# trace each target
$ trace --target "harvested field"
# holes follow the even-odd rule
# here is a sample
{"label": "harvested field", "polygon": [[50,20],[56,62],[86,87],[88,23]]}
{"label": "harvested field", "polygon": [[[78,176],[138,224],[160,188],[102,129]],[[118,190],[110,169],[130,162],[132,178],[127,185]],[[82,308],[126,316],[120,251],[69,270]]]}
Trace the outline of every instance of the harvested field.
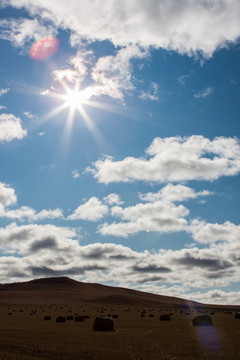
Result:
{"label": "harvested field", "polygon": [[[76,306],[64,305],[24,305],[0,305],[0,360],[47,360],[51,359],[66,360],[108,360],[112,359],[121,360],[135,359],[149,360],[206,359],[236,360],[240,358],[240,321],[234,318],[235,314],[227,314],[223,311],[218,311],[212,316],[214,327],[192,327],[192,319],[198,314],[194,309],[190,310],[189,315],[182,313],[177,309],[172,309],[171,322],[163,322],[159,320],[160,315],[171,309],[143,308],[147,316],[142,318],[138,315],[143,309],[139,307],[126,308],[122,305],[102,304],[84,304]],[[104,316],[117,313],[119,317],[114,319],[114,325],[115,331],[109,332],[97,332],[92,330],[93,321],[100,314]],[[89,318],[85,318],[83,322],[67,321],[63,323],[56,323],[56,317],[61,316],[65,317],[71,312],[81,315],[88,314]],[[50,321],[44,321],[45,314],[52,317]],[[148,317],[151,313],[154,317]]]}
{"label": "harvested field", "polygon": [[[0,285],[0,360],[134,360],[217,360],[240,360],[240,320],[234,316],[239,313],[239,307],[200,304],[182,299],[140,292],[128,289],[117,288],[96,284],[81,283],[67,278],[48,278],[19,283]],[[93,331],[93,325],[96,317],[103,317],[114,320],[114,331]],[[192,319],[199,315],[211,315],[213,326],[192,326]],[[169,315],[172,321],[159,321],[162,315]],[[55,322],[60,317],[67,321],[61,322]],[[82,321],[73,321],[77,318]]]}

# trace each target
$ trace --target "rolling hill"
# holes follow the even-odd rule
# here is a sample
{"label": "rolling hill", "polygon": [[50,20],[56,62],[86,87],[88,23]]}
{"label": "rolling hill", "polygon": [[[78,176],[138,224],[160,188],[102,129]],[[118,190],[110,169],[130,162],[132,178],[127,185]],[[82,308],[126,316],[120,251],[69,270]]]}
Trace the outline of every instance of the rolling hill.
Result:
{"label": "rolling hill", "polygon": [[200,309],[209,308],[238,308],[234,306],[207,305],[179,298],[153,294],[125,288],[108,286],[95,283],[87,283],[81,282],[65,277],[53,277],[37,279],[25,282],[21,282],[5,284],[0,284],[0,303],[31,304],[79,304],[84,302],[121,304],[132,306],[152,306],[182,308],[192,307]]}

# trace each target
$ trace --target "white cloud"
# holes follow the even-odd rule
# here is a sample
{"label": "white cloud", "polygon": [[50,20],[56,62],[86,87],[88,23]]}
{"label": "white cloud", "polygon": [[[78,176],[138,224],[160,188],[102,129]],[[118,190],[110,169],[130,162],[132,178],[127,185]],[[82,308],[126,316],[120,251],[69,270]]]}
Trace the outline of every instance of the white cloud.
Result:
{"label": "white cloud", "polygon": [[[148,55],[147,51],[140,49],[138,46],[130,45],[117,51],[115,55],[104,56],[99,58],[95,64],[93,65],[92,52],[88,51],[77,52],[76,56],[70,58],[70,63],[73,67],[73,69],[70,68],[57,70],[53,71],[53,76],[54,80],[63,83],[68,82],[73,83],[79,87],[87,74],[91,74],[93,83],[81,90],[85,98],[89,99],[94,96],[106,95],[112,97],[112,98],[123,99],[124,93],[133,90],[134,88],[131,75],[131,60],[135,58],[142,58]],[[91,64],[92,68],[88,69]]]}
{"label": "white cloud", "polygon": [[40,220],[47,219],[63,218],[62,210],[58,208],[51,210],[46,210],[44,209],[39,212],[37,212],[33,209],[27,206],[23,206],[19,208],[11,210],[7,207],[11,206],[16,205],[17,201],[17,197],[15,193],[15,190],[8,185],[4,183],[0,182],[0,217],[3,217],[11,219],[16,219],[20,221],[28,220],[29,221],[36,221]]}
{"label": "white cloud", "polygon": [[240,256],[238,255],[240,251],[240,246],[239,242],[240,234],[240,225],[237,225],[228,221],[221,224],[217,223],[208,223],[204,221],[197,220],[193,220],[190,224],[186,230],[192,235],[193,239],[197,242],[205,245],[209,245],[215,249],[219,249],[226,255],[224,256],[237,260],[240,264]]}
{"label": "white cloud", "polygon": [[210,95],[214,92],[214,88],[210,87],[207,87],[203,89],[196,92],[195,91],[194,97],[197,98],[204,98]]}
{"label": "white cloud", "polygon": [[4,88],[0,89],[0,97],[5,94],[9,92],[8,91],[11,89],[7,88]]}
{"label": "white cloud", "polygon": [[92,71],[92,78],[97,83],[92,86],[92,90],[95,95],[106,95],[110,96],[114,98],[123,99],[123,93],[134,89],[131,76],[131,60],[134,58],[142,58],[147,56],[148,52],[134,45],[130,45],[119,50],[116,55],[107,56],[99,58]]}
{"label": "white cloud", "polygon": [[2,216],[11,219],[16,219],[20,221],[28,220],[29,221],[39,221],[46,219],[50,219],[63,218],[62,210],[57,208],[58,209],[48,210],[44,209],[37,213],[35,210],[27,206],[23,206],[19,208],[11,210],[5,210]]}
{"label": "white cloud", "polygon": [[53,26],[49,25],[44,25],[39,22],[37,18],[33,19],[22,19],[24,18],[15,19],[4,19],[0,20],[0,38],[11,41],[15,47],[24,47],[25,43],[30,43],[30,41],[34,40],[36,41],[46,36],[56,34],[56,31]]}
{"label": "white cloud", "polygon": [[53,71],[52,75],[53,75],[54,80],[59,82],[62,83],[67,82],[76,84],[80,85],[85,78],[88,72],[88,65],[92,63],[91,58],[93,54],[91,51],[86,51],[81,50],[83,51],[78,51],[75,56],[71,57],[70,56],[69,62],[73,69],[69,68],[61,69]]}
{"label": "white cloud", "polygon": [[198,292],[189,294],[189,299],[200,302],[210,304],[221,304],[219,305],[225,304],[238,305],[240,302],[240,291],[226,291],[219,289],[214,289],[216,290],[212,290],[205,292]]}
{"label": "white cloud", "polygon": [[139,198],[146,203],[139,203],[134,206],[131,206],[123,208],[119,206],[112,207],[111,212],[112,216],[120,218],[121,222],[109,224],[105,223],[97,228],[102,235],[107,235],[125,237],[136,234],[143,231],[146,232],[152,231],[162,233],[176,232],[185,230],[185,226],[187,225],[187,221],[185,218],[189,213],[188,209],[182,205],[176,206],[173,202],[180,201],[185,201],[196,198],[200,196],[206,196],[211,194],[207,191],[195,192],[194,189],[181,185],[176,185],[168,184],[156,193],[139,194]]}
{"label": "white cloud", "polygon": [[76,179],[81,177],[81,176],[78,171],[79,170],[75,169],[72,171],[72,177]]}
{"label": "white cloud", "polygon": [[[226,303],[235,303],[234,291],[227,300],[224,294],[224,287],[231,283],[239,281],[239,259],[233,257],[218,247],[201,249],[195,248],[177,250],[163,249],[154,252],[144,251],[135,251],[125,246],[112,243],[103,244],[97,243],[81,246],[77,240],[78,234],[76,229],[51,225],[37,225],[32,224],[18,226],[13,223],[4,228],[0,228],[0,245],[3,253],[8,256],[1,256],[0,269],[0,282],[18,281],[38,276],[69,276],[86,281],[101,282],[107,282],[114,279],[116,285],[169,295],[178,296],[185,298],[193,298],[204,301],[209,298],[216,299],[221,299]],[[204,289],[206,295],[201,295],[202,291],[198,293],[199,289]],[[214,285],[215,291],[210,290]],[[189,295],[189,288],[192,291]]]}
{"label": "white cloud", "polygon": [[[231,0],[213,1],[209,0],[201,1],[183,0],[161,1],[151,0],[147,2],[136,0],[124,0],[120,3],[116,0],[109,2],[81,0],[61,1],[35,0],[34,4],[26,0],[6,0],[2,3],[13,5],[18,8],[25,7],[32,16],[38,16],[43,19],[54,22],[56,26],[66,29],[70,29],[72,33],[72,44],[81,44],[84,39],[91,41],[108,39],[116,46],[123,46],[131,44],[139,44],[143,46],[151,46],[164,48],[168,50],[173,50],[191,55],[200,52],[209,58],[215,50],[227,46],[230,41],[234,42],[240,37],[240,26],[239,22],[240,6],[239,1]],[[215,30],[209,32],[209,28]],[[21,35],[19,42],[23,36]]]}
{"label": "white cloud", "polygon": [[8,108],[7,107],[2,105],[0,105],[0,110],[4,110]]}
{"label": "white cloud", "polygon": [[222,176],[230,176],[238,174],[240,170],[240,147],[239,140],[235,138],[228,138],[220,137],[210,140],[201,136],[183,137],[155,138],[150,146],[146,149],[146,157],[135,158],[129,157],[119,161],[115,161],[109,156],[104,159],[95,162],[92,169],[85,169],[92,173],[99,182],[107,184],[113,182],[128,182],[138,180],[163,183],[166,182],[174,182],[194,180],[215,180]]}
{"label": "white cloud", "polygon": [[0,182],[0,213],[1,211],[1,207],[2,209],[8,206],[16,204],[17,201],[17,197],[15,193],[15,190],[8,185],[4,183]]}
{"label": "white cloud", "polygon": [[123,200],[122,202],[119,195],[115,193],[112,193],[108,195],[102,199],[108,204],[111,206],[114,205],[120,205],[124,203]]}
{"label": "white cloud", "polygon": [[157,84],[153,82],[151,85],[151,89],[150,90],[146,92],[142,92],[140,96],[141,99],[146,100],[156,101],[159,100],[158,92],[159,92],[158,84]]}
{"label": "white cloud", "polygon": [[37,116],[33,114],[29,111],[25,111],[23,114],[28,118],[31,119],[33,119]]}
{"label": "white cloud", "polygon": [[104,217],[108,212],[108,207],[101,202],[98,198],[94,197],[92,197],[86,202],[78,207],[68,218],[70,220],[78,220],[78,219],[90,221],[97,221]]}
{"label": "white cloud", "polygon": [[21,119],[17,117],[12,114],[8,114],[2,113],[4,114],[0,114],[0,142],[8,142],[13,140],[14,139],[21,139],[27,135],[27,130],[24,130],[21,125]]}
{"label": "white cloud", "polygon": [[40,94],[44,96],[48,95],[50,91],[51,90],[47,89],[40,92]]}
{"label": "white cloud", "polygon": [[190,75],[183,75],[179,77],[178,80],[181,85],[185,86],[186,82],[190,77]]}
{"label": "white cloud", "polygon": [[188,215],[189,212],[187,208],[182,205],[177,206],[169,201],[160,200],[149,203],[141,203],[124,208],[117,206],[113,207],[111,211],[112,216],[120,218],[121,222],[109,224],[105,223],[99,227],[99,232],[103,235],[124,237],[128,237],[130,235],[134,235],[140,232],[147,232],[151,231],[163,233],[182,231],[187,224],[187,221],[184,217]]}
{"label": "white cloud", "polygon": [[143,201],[147,201],[152,202],[159,200],[163,200],[172,202],[179,201],[186,201],[190,199],[194,199],[200,196],[204,196],[211,195],[212,193],[208,191],[204,190],[204,191],[197,192],[193,189],[183,185],[178,185],[168,184],[165,186],[156,193],[151,193],[151,192],[144,194],[139,194],[139,198]]}

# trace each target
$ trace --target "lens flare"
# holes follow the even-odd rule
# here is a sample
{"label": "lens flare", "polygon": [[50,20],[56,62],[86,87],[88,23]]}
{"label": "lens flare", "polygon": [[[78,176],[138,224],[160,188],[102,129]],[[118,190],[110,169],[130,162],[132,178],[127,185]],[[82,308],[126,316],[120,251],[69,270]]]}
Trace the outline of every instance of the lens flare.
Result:
{"label": "lens flare", "polygon": [[210,326],[198,326],[196,330],[198,339],[203,347],[209,351],[213,352],[217,352],[220,351],[221,347],[221,339],[219,334],[217,330],[214,326],[208,327]]}
{"label": "lens flare", "polygon": [[58,48],[59,43],[57,39],[53,36],[49,36],[41,39],[37,41],[31,46],[30,51],[30,57],[35,60],[44,60],[50,57],[55,54]]}

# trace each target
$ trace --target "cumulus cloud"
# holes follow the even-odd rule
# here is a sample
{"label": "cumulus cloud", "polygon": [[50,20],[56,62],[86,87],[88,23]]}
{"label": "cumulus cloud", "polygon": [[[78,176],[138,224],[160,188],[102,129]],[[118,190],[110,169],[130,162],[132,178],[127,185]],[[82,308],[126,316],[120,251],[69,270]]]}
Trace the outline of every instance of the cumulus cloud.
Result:
{"label": "cumulus cloud", "polygon": [[10,206],[16,205],[17,201],[17,197],[15,193],[15,190],[8,185],[0,182],[0,217],[3,217],[11,219],[15,219],[21,221],[27,220],[30,221],[35,221],[47,219],[63,218],[62,209],[46,210],[44,209],[39,212],[37,212],[33,209],[27,206],[21,206],[20,208],[9,210]]}
{"label": "cumulus cloud", "polygon": [[116,55],[111,55],[99,58],[97,62],[93,68],[91,76],[96,83],[92,88],[95,95],[107,95],[118,99],[122,99],[124,92],[133,90],[134,88],[131,77],[131,60],[135,58],[142,58],[147,56],[148,52],[134,45],[130,45],[119,50]]}
{"label": "cumulus cloud", "polygon": [[16,204],[17,200],[17,197],[15,193],[15,190],[8,185],[4,183],[0,182],[0,210],[8,206]]}
{"label": "cumulus cloud", "polygon": [[63,214],[61,209],[57,209],[49,210],[44,209],[39,212],[37,212],[33,209],[31,207],[25,206],[19,207],[21,208],[10,210],[6,210],[1,214],[0,215],[3,217],[8,218],[13,220],[14,219],[21,221],[26,221],[24,220],[33,221],[40,221],[46,219],[50,219],[63,218]]}
{"label": "cumulus cloud", "polygon": [[97,221],[103,218],[108,212],[108,207],[101,202],[97,197],[92,197],[86,202],[78,207],[68,218],[70,220],[81,220],[94,221],[92,222]]}
{"label": "cumulus cloud", "polygon": [[205,190],[198,192],[191,188],[180,184],[176,185],[171,184],[167,184],[167,185],[160,189],[158,192],[154,193],[150,192],[145,194],[139,194],[139,198],[143,201],[147,201],[152,202],[159,200],[166,200],[171,202],[180,201],[186,201],[192,199],[194,199],[200,196],[204,196],[211,195],[212,193],[206,190]]}
{"label": "cumulus cloud", "polygon": [[102,199],[108,204],[111,206],[114,205],[119,205],[123,204],[123,200],[122,202],[119,195],[115,193],[112,193],[108,195]]}
{"label": "cumulus cloud", "polygon": [[161,183],[168,182],[176,182],[194,180],[215,180],[222,176],[230,176],[238,174],[240,170],[240,146],[238,138],[230,138],[218,137],[211,140],[201,136],[193,135],[195,136],[185,137],[155,138],[152,143],[146,150],[146,156],[138,158],[132,157],[128,157],[122,160],[116,161],[110,156],[105,157],[105,159],[96,161],[93,165],[92,169],[88,168],[87,171],[91,172],[99,182],[107,184],[113,182],[130,182],[136,180]]}
{"label": "cumulus cloud", "polygon": [[150,46],[159,47],[169,50],[173,50],[191,55],[201,52],[206,57],[210,57],[216,49],[226,47],[229,42],[235,42],[240,36],[239,16],[240,12],[240,3],[233,0],[211,1],[174,0],[166,2],[160,2],[153,0],[147,2],[135,0],[130,1],[124,0],[120,3],[116,0],[104,3],[98,0],[89,1],[85,0],[60,1],[37,0],[33,3],[26,0],[4,0],[3,4],[11,5],[17,8],[25,7],[33,17],[39,16],[47,21],[51,20],[56,26],[65,29],[70,29],[72,34],[71,39],[73,46],[83,42],[81,41],[109,40],[116,46],[125,46],[129,44],[139,44],[146,47]]}
{"label": "cumulus cloud", "polygon": [[208,223],[204,221],[197,220],[193,220],[190,224],[186,230],[191,234],[194,240],[198,243],[205,245],[209,245],[213,248],[221,249],[222,252],[228,257],[238,262],[240,266],[240,256],[238,255],[240,250],[239,238],[240,236],[240,225],[237,225],[229,221],[227,221],[221,224],[217,223]]}
{"label": "cumulus cloud", "polygon": [[2,113],[4,114],[0,114],[0,142],[9,142],[15,139],[21,139],[27,135],[27,130],[23,130],[21,123],[21,119],[17,117],[12,114],[8,114]]}
{"label": "cumulus cloud", "polygon": [[[52,225],[42,225],[32,224],[19,226],[13,223],[4,228],[0,228],[0,245],[3,253],[0,264],[0,282],[18,281],[24,279],[30,279],[34,276],[69,276],[86,281],[99,282],[107,282],[114,279],[116,285],[163,294],[188,298],[194,296],[202,295],[196,291],[200,289],[209,290],[209,294],[214,298],[225,303],[234,303],[235,298],[231,296],[226,300],[220,290],[231,283],[239,281],[239,263],[237,258],[217,247],[204,248],[200,249],[196,247],[178,250],[162,249],[153,252],[145,251],[135,251],[126,246],[112,243],[97,243],[81,246],[78,240],[78,233],[75,229],[67,227],[59,227]],[[215,293],[211,293],[212,286],[216,287]],[[192,293],[188,294],[190,288]]]}
{"label": "cumulus cloud", "polygon": [[189,294],[189,298],[194,301],[196,301],[208,304],[221,304],[219,305],[225,304],[238,305],[240,302],[240,291],[225,291],[221,289],[216,289],[214,290],[210,290],[206,292],[197,292]]}
{"label": "cumulus cloud", "polygon": [[189,213],[188,209],[182,205],[175,205],[174,202],[179,201],[185,201],[196,198],[200,196],[206,196],[211,194],[207,191],[196,192],[194,189],[181,185],[168,184],[157,192],[153,193],[139,194],[139,198],[146,203],[139,203],[134,206],[130,206],[123,208],[119,206],[113,206],[111,209],[112,216],[119,218],[123,221],[118,222],[114,222],[111,224],[105,223],[98,228],[98,231],[103,235],[107,235],[125,237],[136,234],[143,231],[147,232],[152,231],[162,233],[175,232],[185,230],[185,226],[187,225],[187,221],[185,218]]}

